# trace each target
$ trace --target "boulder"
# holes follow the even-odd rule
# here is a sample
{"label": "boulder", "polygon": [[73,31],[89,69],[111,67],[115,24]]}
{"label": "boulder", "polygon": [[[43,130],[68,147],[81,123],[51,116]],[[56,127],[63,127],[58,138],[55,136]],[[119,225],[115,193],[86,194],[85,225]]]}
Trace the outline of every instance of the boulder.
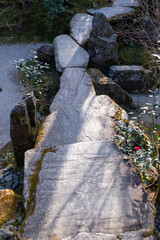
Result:
{"label": "boulder", "polygon": [[100,70],[93,68],[91,68],[87,70],[92,80],[97,95],[107,95],[117,103],[117,104],[129,106],[132,102],[132,99],[130,95],[126,92],[117,84],[110,78],[106,77]]}
{"label": "boulder", "polygon": [[117,36],[114,32],[105,15],[101,13],[95,13],[93,17],[92,25],[93,29],[90,35],[88,43],[88,47],[87,49],[90,56],[90,61],[91,65],[96,66],[102,67],[106,67],[113,64],[118,62],[118,53]]}
{"label": "boulder", "polygon": [[41,61],[45,63],[51,64],[49,65],[51,66],[53,67],[55,64],[55,58],[54,51],[54,47],[53,45],[49,45],[45,44],[46,45],[43,45],[39,48],[37,50],[37,55],[40,60]]}
{"label": "boulder", "polygon": [[136,7],[140,6],[140,2],[137,0],[114,0],[113,7],[119,7],[117,6],[126,7]]}
{"label": "boulder", "polygon": [[32,93],[31,93],[26,95],[26,96],[21,103],[15,106],[10,115],[10,134],[13,146],[14,153],[17,164],[18,168],[19,167],[23,166],[24,162],[24,152],[33,147],[36,139],[37,131],[37,125],[36,100]]}
{"label": "boulder", "polygon": [[61,35],[57,37],[54,40],[55,57],[56,67],[57,71],[62,72],[66,68],[79,67],[83,68],[87,68],[87,67],[89,60],[89,56],[87,52],[75,42],[72,38],[67,35]]}
{"label": "boulder", "polygon": [[95,92],[89,75],[87,73],[85,69],[81,68],[68,68],[64,70],[62,75],[60,79],[60,89],[58,93],[56,95],[50,107],[50,111],[51,113],[65,106],[69,106],[72,104],[81,104],[88,98],[95,96]]}
{"label": "boulder", "polygon": [[[140,179],[134,168],[130,163],[123,160],[123,155],[113,141],[92,141],[67,145],[58,147],[54,150],[50,148],[43,158],[36,188],[35,189],[35,206],[31,215],[28,215],[23,226],[23,231],[24,237],[28,237],[34,240],[48,240],[54,238],[61,239],[76,235],[80,232],[89,232],[96,236],[96,233],[107,234],[105,233],[118,235],[118,234],[136,229],[147,228],[152,228],[154,224],[153,208],[143,187]],[[97,238],[89,238],[87,233],[85,239],[107,239],[97,235]],[[115,239],[113,235],[111,239]]]}
{"label": "boulder", "polygon": [[145,90],[153,86],[154,85],[152,72],[150,70],[146,70],[144,67],[135,65],[133,66],[110,66],[109,69],[109,76],[118,84],[125,90],[129,92],[132,92]]}
{"label": "boulder", "polygon": [[132,12],[134,9],[130,7],[125,7],[118,5],[119,6],[110,7],[106,7],[98,9],[88,9],[87,12],[88,13],[92,15],[94,15],[96,13],[100,13],[104,14],[107,18],[108,20],[112,20],[111,19],[116,17],[122,15]]}
{"label": "boulder", "polygon": [[78,44],[83,45],[85,43],[86,43],[89,38],[90,33],[92,29],[92,21],[93,17],[91,15],[82,13],[83,14],[78,13],[76,14],[75,14],[71,20],[70,25],[71,35],[72,37]]}
{"label": "boulder", "polygon": [[119,124],[123,122],[128,120],[128,116],[126,112],[115,103],[110,97],[103,95],[97,96],[86,99],[83,103],[79,104],[72,105],[65,105],[51,114],[44,120],[43,125],[43,130],[38,137],[40,140],[38,144],[38,148],[43,148],[50,147],[54,145],[61,145],[80,142],[96,141],[103,140],[108,140],[112,139],[115,133],[114,128],[115,124]]}

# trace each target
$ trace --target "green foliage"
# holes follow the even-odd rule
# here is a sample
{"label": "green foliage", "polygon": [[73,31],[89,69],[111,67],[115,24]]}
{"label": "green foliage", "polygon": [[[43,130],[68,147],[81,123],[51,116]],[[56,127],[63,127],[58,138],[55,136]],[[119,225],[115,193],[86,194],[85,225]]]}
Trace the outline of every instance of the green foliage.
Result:
{"label": "green foliage", "polygon": [[1,163],[5,164],[5,165],[9,163],[10,163],[10,162],[14,155],[13,156],[13,152],[7,152],[5,155],[4,153],[0,159]]}
{"label": "green foliage", "polygon": [[[154,171],[155,178],[159,173],[159,149],[160,145],[159,126],[156,121],[160,116],[159,112],[160,108],[160,103],[156,99],[156,94],[158,90],[156,89],[151,91],[150,89],[151,95],[149,96],[151,100],[145,104],[147,105],[141,108],[142,112],[138,118],[134,117],[130,120],[129,124],[125,124],[116,128],[117,134],[115,138],[118,145],[122,152],[128,156],[136,166],[143,180],[146,182],[152,177],[153,177],[153,173],[152,168],[157,168],[157,175]],[[152,119],[152,123],[150,126],[150,130],[151,134],[148,134],[144,129],[142,118],[145,113]],[[150,174],[152,170],[152,176]]]}
{"label": "green foliage", "polygon": [[64,4],[68,2],[68,0],[42,0],[47,14],[46,21],[46,23],[52,25],[50,21],[53,21],[53,19],[58,18],[59,15],[63,13],[67,10],[67,8]]}
{"label": "green foliage", "polygon": [[[30,59],[28,59],[25,63],[24,59],[22,59],[15,61],[15,66],[18,70],[24,74],[24,78],[22,78],[21,83],[28,91],[33,90],[33,91],[38,88],[41,84],[42,83],[42,79],[41,77],[44,71],[49,69],[49,64],[46,63],[44,64],[38,60],[38,58],[35,51],[31,51],[34,53],[34,57]],[[38,90],[39,98],[41,98],[42,92]]]}

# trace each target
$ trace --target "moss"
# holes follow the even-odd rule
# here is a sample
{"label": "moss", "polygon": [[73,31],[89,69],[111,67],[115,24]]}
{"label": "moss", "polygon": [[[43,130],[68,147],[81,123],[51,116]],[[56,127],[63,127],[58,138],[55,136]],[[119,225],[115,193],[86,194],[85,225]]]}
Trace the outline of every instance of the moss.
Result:
{"label": "moss", "polygon": [[43,132],[43,127],[44,129],[43,124],[46,118],[44,118],[41,122],[39,126],[38,127],[38,132],[35,144],[34,148],[37,148],[38,146],[38,144],[42,138]]}
{"label": "moss", "polygon": [[17,212],[17,208],[18,204],[21,200],[21,197],[17,194],[15,194],[13,190],[9,189],[5,189],[7,190],[1,190],[0,193],[0,226],[16,216]]}
{"label": "moss", "polygon": [[22,224],[21,227],[20,231],[22,232],[23,231],[23,227],[25,223],[25,221],[28,216],[28,215],[32,215],[34,211],[35,205],[35,201],[36,201],[35,197],[36,191],[36,187],[39,180],[39,174],[41,170],[41,167],[43,159],[46,153],[51,152],[56,152],[56,146],[54,146],[52,147],[43,149],[42,151],[42,155],[41,159],[36,162],[34,166],[34,170],[33,168],[32,173],[30,176],[28,180],[29,186],[29,196],[27,202],[27,210],[25,212],[25,216]]}
{"label": "moss", "polygon": [[150,236],[156,236],[156,231],[154,230],[149,230],[151,231],[146,231],[142,233],[142,237],[146,238]]}
{"label": "moss", "polygon": [[123,239],[119,236],[117,236],[115,237],[119,240],[121,240]]}

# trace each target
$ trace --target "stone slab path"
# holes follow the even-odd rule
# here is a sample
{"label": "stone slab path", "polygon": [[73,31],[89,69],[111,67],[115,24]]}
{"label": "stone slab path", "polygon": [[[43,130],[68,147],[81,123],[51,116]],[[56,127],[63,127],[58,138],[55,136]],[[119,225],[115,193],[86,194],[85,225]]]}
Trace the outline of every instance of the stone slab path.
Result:
{"label": "stone slab path", "polygon": [[39,180],[36,191],[36,203],[34,213],[26,219],[24,230],[24,236],[28,236],[32,239],[43,240],[49,239],[49,237],[57,236],[58,240],[74,235],[78,232],[84,231],[94,233],[111,233],[118,234],[133,229],[152,227],[154,221],[152,213],[153,208],[147,198],[146,194],[134,168],[129,162],[127,164],[123,159],[123,155],[112,141],[105,141],[72,144],[58,147],[56,151],[47,153],[42,162],[42,167],[39,176]]}
{"label": "stone slab path", "polygon": [[17,44],[13,45],[0,45],[0,88],[2,88],[2,91],[0,91],[0,148],[1,148],[10,141],[10,113],[14,106],[19,103],[22,99],[23,95],[22,88],[18,82],[17,79],[17,74],[16,70],[14,66],[14,61],[20,59],[24,58],[22,59],[30,58],[31,56],[31,49],[35,50],[43,44],[30,45],[29,47],[27,44]]}

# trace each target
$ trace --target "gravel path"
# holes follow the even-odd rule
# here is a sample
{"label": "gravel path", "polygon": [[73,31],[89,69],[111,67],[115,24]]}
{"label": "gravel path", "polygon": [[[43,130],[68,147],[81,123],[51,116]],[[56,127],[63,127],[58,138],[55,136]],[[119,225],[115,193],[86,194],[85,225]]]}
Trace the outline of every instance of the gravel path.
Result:
{"label": "gravel path", "polygon": [[31,57],[31,49],[35,50],[43,44],[35,44],[37,45],[31,44],[16,44],[14,45],[0,45],[0,87],[3,91],[0,91],[0,148],[1,148],[7,143],[10,141],[10,113],[14,106],[21,101],[22,97],[23,97],[22,86],[18,83],[17,78],[17,72],[14,66],[14,61],[22,58],[25,59]]}

